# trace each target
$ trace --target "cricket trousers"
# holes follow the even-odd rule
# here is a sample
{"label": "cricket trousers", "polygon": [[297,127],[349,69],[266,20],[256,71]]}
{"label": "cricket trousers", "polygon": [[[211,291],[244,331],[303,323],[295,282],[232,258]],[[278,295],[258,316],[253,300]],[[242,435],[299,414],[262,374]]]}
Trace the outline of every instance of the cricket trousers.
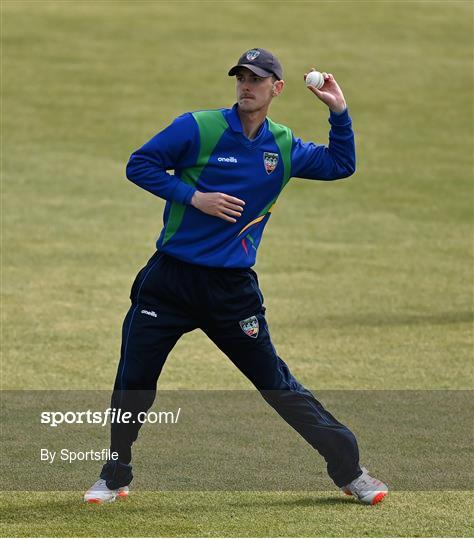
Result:
{"label": "cricket trousers", "polygon": [[328,474],[337,486],[342,487],[360,475],[358,446],[354,434],[329,413],[317,399],[293,377],[288,367],[275,351],[264,314],[263,297],[259,287],[256,273],[251,268],[210,268],[184,262],[157,251],[137,276],[132,286],[130,297],[132,304],[123,323],[121,354],[110,406],[132,414],[133,423],[111,423],[111,452],[118,452],[118,460],[107,462],[102,469],[101,478],[105,479],[108,487],[114,489],[128,484],[133,478],[131,470],[131,448],[138,435],[141,424],[137,416],[151,407],[155,398],[157,382],[168,355],[181,336],[199,327],[253,384],[268,404],[314,448],[322,455],[326,462]]}

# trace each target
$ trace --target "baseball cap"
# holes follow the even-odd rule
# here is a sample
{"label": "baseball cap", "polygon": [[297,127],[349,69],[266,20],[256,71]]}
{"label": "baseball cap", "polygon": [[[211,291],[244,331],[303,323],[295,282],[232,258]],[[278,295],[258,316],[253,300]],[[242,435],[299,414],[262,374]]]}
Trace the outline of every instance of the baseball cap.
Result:
{"label": "baseball cap", "polygon": [[274,75],[280,80],[283,78],[283,70],[281,65],[277,58],[270,52],[261,48],[253,48],[242,54],[236,65],[231,68],[228,73],[229,76],[234,76],[239,68],[247,68],[257,75],[263,77],[268,77]]}

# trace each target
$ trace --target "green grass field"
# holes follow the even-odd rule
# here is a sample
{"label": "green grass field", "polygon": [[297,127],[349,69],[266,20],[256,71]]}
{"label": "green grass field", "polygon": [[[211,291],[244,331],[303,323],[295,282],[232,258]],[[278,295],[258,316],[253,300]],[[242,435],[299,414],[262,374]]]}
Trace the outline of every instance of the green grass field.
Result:
{"label": "green grass field", "polygon": [[[352,179],[335,184],[292,179],[279,201],[260,248],[257,267],[275,345],[294,373],[308,389],[473,389],[472,321],[472,177],[473,5],[471,1],[421,2],[246,2],[44,1],[2,0],[2,362],[2,389],[110,389],[119,355],[121,322],[129,304],[128,293],[135,274],[152,253],[160,229],[163,202],[125,181],[124,170],[129,154],[183,111],[231,106],[235,83],[225,73],[245,49],[259,45],[277,53],[285,69],[286,89],[270,110],[272,119],[287,125],[302,139],[327,142],[327,110],[303,87],[302,74],[311,66],[333,73],[346,94],[357,138],[358,170]],[[1,494],[3,536],[472,536],[472,492],[437,491],[395,492],[376,508],[363,508],[335,492],[136,492],[128,502],[91,509],[81,504],[82,492],[95,479],[91,476],[73,492],[8,492]],[[159,383],[163,389],[246,389],[250,385],[199,331],[185,336],[171,353]]]}

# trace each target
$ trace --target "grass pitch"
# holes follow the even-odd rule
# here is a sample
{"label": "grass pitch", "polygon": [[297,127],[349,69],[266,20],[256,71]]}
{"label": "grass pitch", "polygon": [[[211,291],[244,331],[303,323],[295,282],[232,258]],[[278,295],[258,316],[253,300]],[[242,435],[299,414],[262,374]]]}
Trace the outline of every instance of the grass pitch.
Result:
{"label": "grass pitch", "polygon": [[472,521],[469,516],[473,501],[472,495],[462,492],[392,493],[382,506],[370,507],[362,506],[350,498],[334,496],[334,492],[270,492],[220,492],[142,493],[129,500],[102,506],[78,504],[77,493],[66,492],[33,494],[20,492],[17,499],[9,497],[7,504],[3,503],[3,535],[14,536],[145,537],[169,536],[214,537],[314,537],[415,536],[473,536]]}
{"label": "grass pitch", "polygon": [[[314,389],[472,389],[472,2],[155,2],[38,2],[2,1],[3,220],[3,340],[2,387],[8,389],[108,389],[112,384],[119,352],[121,319],[128,307],[128,291],[135,274],[151,254],[161,225],[162,202],[123,180],[125,164],[131,152],[183,111],[232,105],[235,85],[225,72],[247,47],[262,46],[276,52],[285,67],[286,89],[271,109],[271,118],[292,128],[302,139],[327,142],[327,111],[304,87],[302,76],[309,66],[333,73],[345,92],[357,137],[358,167],[355,177],[340,183],[320,183],[293,179],[285,190],[266,230],[257,265],[272,334],[279,353],[306,387]],[[470,494],[457,492],[395,492],[377,508],[362,508],[334,493],[172,493],[137,493],[124,504],[89,509],[80,504],[83,489],[95,479],[90,477],[76,493],[18,492],[2,496],[3,534],[13,536],[231,536],[470,536]],[[248,389],[248,383],[199,331],[184,337],[171,354],[159,383],[162,388]]]}

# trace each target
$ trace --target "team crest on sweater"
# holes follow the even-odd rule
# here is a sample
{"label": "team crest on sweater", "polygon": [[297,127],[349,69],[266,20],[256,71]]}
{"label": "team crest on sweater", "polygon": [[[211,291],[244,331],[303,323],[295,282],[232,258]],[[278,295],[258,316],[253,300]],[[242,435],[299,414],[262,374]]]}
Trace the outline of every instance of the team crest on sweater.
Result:
{"label": "team crest on sweater", "polygon": [[238,322],[243,332],[247,335],[252,338],[257,338],[259,331],[259,325],[258,320],[256,316],[253,316]]}
{"label": "team crest on sweater", "polygon": [[263,156],[264,160],[264,164],[267,174],[271,174],[276,168],[278,163],[279,157],[278,153],[264,152]]}

